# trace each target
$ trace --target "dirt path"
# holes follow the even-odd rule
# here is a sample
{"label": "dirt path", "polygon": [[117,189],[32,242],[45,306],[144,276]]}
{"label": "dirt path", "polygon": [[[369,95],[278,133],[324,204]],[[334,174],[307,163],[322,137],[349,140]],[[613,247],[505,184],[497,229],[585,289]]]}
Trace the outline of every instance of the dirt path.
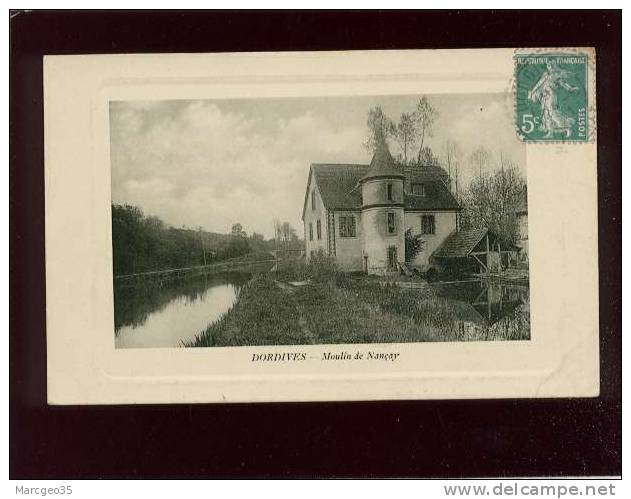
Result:
{"label": "dirt path", "polygon": [[282,290],[291,294],[295,293],[296,289],[288,284],[286,283],[281,282],[277,280],[274,280],[275,284]]}

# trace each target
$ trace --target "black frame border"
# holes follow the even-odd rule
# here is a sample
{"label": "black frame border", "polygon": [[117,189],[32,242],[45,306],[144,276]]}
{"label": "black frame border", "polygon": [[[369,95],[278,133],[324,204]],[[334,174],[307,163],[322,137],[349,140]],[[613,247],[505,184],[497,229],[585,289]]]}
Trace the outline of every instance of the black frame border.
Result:
{"label": "black frame border", "polygon": [[[10,11],[10,475],[11,479],[301,477],[401,477],[438,478],[528,476],[601,476],[621,473],[621,11],[509,11]],[[43,54],[278,51],[567,46],[596,46],[597,56],[600,331],[601,395],[592,399],[493,400],[320,403],[52,407],[46,405],[46,379],[42,58]]]}

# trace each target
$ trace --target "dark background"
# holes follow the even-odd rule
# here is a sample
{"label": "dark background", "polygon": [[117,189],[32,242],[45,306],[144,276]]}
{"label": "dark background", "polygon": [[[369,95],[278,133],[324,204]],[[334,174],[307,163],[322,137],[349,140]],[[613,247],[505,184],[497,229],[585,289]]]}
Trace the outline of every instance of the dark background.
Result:
{"label": "dark background", "polygon": [[[617,11],[467,11],[225,12],[159,11],[155,12],[13,11],[10,26],[10,478],[269,477],[444,477],[621,475],[621,13]],[[43,54],[166,52],[196,52],[566,46],[595,46],[597,50],[601,397],[592,399],[443,401],[216,405],[51,407],[46,405],[46,379],[42,58]]]}

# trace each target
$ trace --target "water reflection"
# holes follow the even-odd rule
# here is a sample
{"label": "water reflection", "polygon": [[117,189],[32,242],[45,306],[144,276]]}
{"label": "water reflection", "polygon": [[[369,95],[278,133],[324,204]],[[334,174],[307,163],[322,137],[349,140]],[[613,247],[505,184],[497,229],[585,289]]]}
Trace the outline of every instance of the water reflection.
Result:
{"label": "water reflection", "polygon": [[[252,272],[229,272],[160,283],[154,281],[130,286],[115,286],[114,294],[115,316],[115,344],[117,348],[134,348],[179,347],[183,342],[191,340],[229,310],[235,302],[239,292],[252,276]],[[529,286],[500,283],[479,280],[459,283],[432,283],[431,287],[434,292],[430,297],[406,303],[406,309],[396,312],[411,317],[433,332],[428,336],[430,341],[526,340],[530,338]],[[405,341],[429,341],[425,339],[411,337],[399,339]],[[359,330],[357,339],[364,338]],[[415,302],[419,309],[413,311]]]}
{"label": "water reflection", "polygon": [[436,294],[447,303],[457,317],[454,334],[457,341],[498,340],[526,340],[530,338],[529,286],[494,282],[480,280],[457,283],[433,284]]}
{"label": "water reflection", "polygon": [[115,328],[115,348],[162,347],[181,347],[181,342],[189,340],[229,310],[234,303],[240,289],[250,278],[250,273],[232,272],[183,279],[159,283],[155,281],[133,285],[115,286],[114,293]]}

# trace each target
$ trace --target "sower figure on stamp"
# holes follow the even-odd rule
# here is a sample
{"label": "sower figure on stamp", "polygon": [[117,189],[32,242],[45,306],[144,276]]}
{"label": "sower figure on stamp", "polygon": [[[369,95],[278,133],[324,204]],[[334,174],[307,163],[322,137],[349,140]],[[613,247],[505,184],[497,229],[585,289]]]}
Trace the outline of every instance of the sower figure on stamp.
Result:
{"label": "sower figure on stamp", "polygon": [[552,138],[553,132],[558,131],[565,133],[567,138],[571,136],[571,128],[574,123],[574,119],[566,115],[558,108],[557,97],[557,90],[559,86],[570,92],[578,91],[578,87],[571,85],[564,80],[573,73],[559,68],[556,61],[551,60],[546,63],[547,69],[528,94],[529,100],[540,103],[542,111],[540,130],[546,132],[545,138]]}

